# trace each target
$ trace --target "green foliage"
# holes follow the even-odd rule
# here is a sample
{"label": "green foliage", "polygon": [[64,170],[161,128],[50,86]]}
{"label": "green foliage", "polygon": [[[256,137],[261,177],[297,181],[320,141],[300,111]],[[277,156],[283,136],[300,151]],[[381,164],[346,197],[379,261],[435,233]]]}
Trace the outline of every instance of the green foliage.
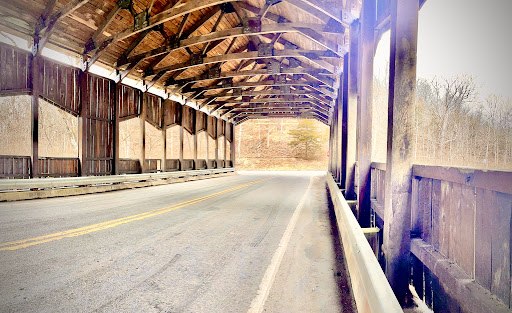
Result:
{"label": "green foliage", "polygon": [[294,151],[295,157],[307,160],[311,160],[318,159],[321,146],[322,146],[321,141],[322,137],[321,134],[315,126],[315,122],[312,120],[304,119],[299,123],[295,129],[290,130],[290,134],[293,138],[289,145]]}

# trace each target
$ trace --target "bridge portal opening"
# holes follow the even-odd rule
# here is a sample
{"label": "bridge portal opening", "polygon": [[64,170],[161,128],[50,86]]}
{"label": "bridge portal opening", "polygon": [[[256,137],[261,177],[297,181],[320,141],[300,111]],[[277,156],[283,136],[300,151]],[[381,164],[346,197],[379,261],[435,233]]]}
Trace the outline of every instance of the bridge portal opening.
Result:
{"label": "bridge portal opening", "polygon": [[237,169],[242,170],[327,170],[329,147],[329,126],[312,119],[282,118],[284,119],[251,119],[236,126],[235,131],[236,139],[235,146],[237,158]]}

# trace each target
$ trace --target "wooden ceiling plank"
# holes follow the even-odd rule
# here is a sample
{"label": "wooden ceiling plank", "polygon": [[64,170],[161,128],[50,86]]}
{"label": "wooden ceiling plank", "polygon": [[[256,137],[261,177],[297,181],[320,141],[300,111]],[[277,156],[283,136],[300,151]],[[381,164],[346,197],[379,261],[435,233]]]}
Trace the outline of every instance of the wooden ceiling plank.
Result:
{"label": "wooden ceiling plank", "polygon": [[[250,52],[234,53],[203,58],[202,62],[193,63],[192,65],[190,61],[163,67],[155,71],[156,75],[153,77],[152,81],[156,82],[165,75],[169,71],[173,72],[173,71],[211,64],[229,61],[267,58],[270,56],[258,56],[258,52]],[[311,50],[296,50],[298,49],[289,50],[283,49],[285,50],[274,50],[273,57],[280,57],[305,58],[322,67],[333,74],[338,72],[338,67],[321,60],[313,60],[307,56],[309,55],[313,55],[319,58],[323,57],[325,51]]]}
{"label": "wooden ceiling plank", "polygon": [[79,8],[88,2],[90,0],[73,0],[70,2],[49,18],[44,22],[44,26],[41,30],[45,29],[44,35],[40,38],[38,43],[38,47],[36,51],[36,55],[39,55],[48,41],[51,35],[55,28],[56,23],[61,19]]}
{"label": "wooden ceiling plank", "polygon": [[246,36],[266,34],[285,33],[300,33],[310,39],[314,42],[333,52],[332,57],[341,58],[346,52],[346,48],[340,46],[332,42],[327,41],[319,34],[312,30],[320,30],[325,26],[320,24],[286,23],[280,24],[272,24],[262,25],[261,30],[256,32],[248,33],[244,33],[243,27],[238,27],[210,33],[203,35],[181,40],[180,41],[178,47],[173,44],[165,45],[129,58],[125,62],[121,62],[118,66],[122,66],[128,63],[138,62],[145,59],[154,57],[163,54],[167,54],[179,49],[219,40]]}

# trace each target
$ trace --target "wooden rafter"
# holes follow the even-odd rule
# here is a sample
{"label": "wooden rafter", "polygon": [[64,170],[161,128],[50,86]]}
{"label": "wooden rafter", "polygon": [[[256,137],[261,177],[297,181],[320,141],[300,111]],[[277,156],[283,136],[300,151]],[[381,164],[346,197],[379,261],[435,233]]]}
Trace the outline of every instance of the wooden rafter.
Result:
{"label": "wooden rafter", "polygon": [[36,27],[38,31],[35,36],[39,35],[38,33],[44,30],[44,35],[39,39],[38,46],[36,50],[36,55],[39,55],[44,47],[48,41],[53,31],[56,24],[59,20],[73,12],[88,2],[90,0],[73,0],[66,5],[57,12],[45,20],[41,20],[42,25]]}
{"label": "wooden rafter", "polygon": [[[182,85],[186,84],[202,82],[214,79],[223,78],[246,77],[250,77],[262,75],[267,75],[271,74],[268,68],[262,68],[264,69],[246,70],[244,71],[236,70],[229,72],[221,72],[218,77],[212,78],[204,73],[198,76],[184,79],[171,81],[167,79],[166,86],[173,85]],[[302,75],[306,75],[323,83],[330,87],[334,87],[334,79],[331,78],[332,75],[325,70],[308,67],[299,67],[295,68],[281,68],[279,73],[272,74],[274,75],[297,74]]]}
{"label": "wooden rafter", "polygon": [[154,57],[163,54],[167,54],[180,49],[194,46],[200,44],[207,44],[214,41],[244,36],[280,33],[300,33],[308,37],[312,41],[333,52],[333,56],[341,57],[346,53],[346,49],[332,42],[325,40],[308,30],[318,31],[322,29],[326,26],[321,24],[287,23],[273,24],[262,25],[260,31],[246,32],[243,27],[239,27],[213,32],[203,35],[180,40],[178,44],[173,43],[153,49],[144,53],[139,54],[127,59],[123,62],[118,63],[118,67],[131,63],[136,63],[148,58]]}
{"label": "wooden rafter", "polygon": [[104,50],[111,44],[147,30],[171,20],[181,17],[187,14],[221,4],[233,2],[238,0],[191,0],[182,5],[165,10],[149,18],[148,22],[143,26],[137,29],[130,27],[100,42],[94,44],[97,50]]}
{"label": "wooden rafter", "polygon": [[336,94],[327,87],[318,85],[317,83],[305,80],[292,80],[284,82],[279,82],[272,79],[265,80],[254,82],[245,82],[233,83],[221,85],[217,85],[202,87],[194,88],[190,88],[187,92],[194,92],[199,91],[204,92],[216,90],[228,90],[240,88],[255,87],[264,87],[287,86],[302,86],[300,87],[308,86],[313,88],[324,95],[334,99]]}
{"label": "wooden rafter", "polygon": [[151,81],[155,82],[162,78],[166,73],[188,68],[229,61],[255,59],[262,59],[271,57],[284,58],[305,58],[333,74],[339,71],[339,68],[321,59],[322,58],[330,58],[333,56],[326,51],[314,50],[274,50],[271,56],[262,56],[258,55],[258,52],[249,52],[235,53],[217,56],[208,57],[204,58],[200,61],[192,63],[190,60],[186,62],[163,67],[155,71],[155,75]]}

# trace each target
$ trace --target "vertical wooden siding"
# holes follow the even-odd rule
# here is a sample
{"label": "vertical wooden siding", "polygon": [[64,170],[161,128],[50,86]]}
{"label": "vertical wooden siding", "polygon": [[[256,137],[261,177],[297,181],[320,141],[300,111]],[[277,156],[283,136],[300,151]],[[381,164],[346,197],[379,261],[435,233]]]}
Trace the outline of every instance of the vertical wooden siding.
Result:
{"label": "vertical wooden siding", "polygon": [[144,100],[146,103],[146,121],[157,128],[161,130],[162,117],[161,119],[162,113],[162,106],[161,97],[147,93],[144,93]]}
{"label": "vertical wooden siding", "polygon": [[117,102],[119,113],[119,119],[124,120],[138,116],[139,104],[139,100],[141,91],[135,88],[121,84],[117,91]]}
{"label": "vertical wooden siding", "polygon": [[4,93],[15,92],[29,92],[31,87],[32,89],[30,75],[30,67],[32,56],[30,52],[6,45],[7,44],[0,44],[0,92]]}
{"label": "vertical wooden siding", "polygon": [[[511,306],[511,240],[512,184],[508,185],[508,190],[494,190],[493,184],[477,183],[482,171],[466,172],[435,174],[447,170],[440,167],[421,167],[420,173],[419,167],[415,167],[415,175],[413,179],[413,200],[412,204],[413,220],[412,230],[418,234],[422,239],[455,263],[482,286],[489,290],[508,306]],[[503,180],[503,172],[486,172],[487,180],[499,182],[506,185],[512,181],[512,173],[508,173],[508,180]],[[461,180],[460,175],[467,177]],[[430,170],[432,175],[428,174]]]}
{"label": "vertical wooden siding", "polygon": [[113,122],[114,116],[113,112],[114,102],[114,94],[115,83],[111,80],[87,73],[84,76],[85,92],[83,95],[82,109],[84,118],[83,123],[85,130],[84,136],[85,138],[83,167],[85,168],[88,175],[107,175],[112,172],[113,152]]}
{"label": "vertical wooden siding", "polygon": [[41,90],[39,92],[40,96],[58,107],[76,116],[79,112],[80,108],[80,103],[79,80],[80,70],[76,68],[53,61],[47,59],[41,58],[37,65],[39,67],[38,71]]}
{"label": "vertical wooden siding", "polygon": [[217,118],[214,116],[208,116],[207,121],[207,132],[210,137],[215,139],[216,137],[217,139]]}

